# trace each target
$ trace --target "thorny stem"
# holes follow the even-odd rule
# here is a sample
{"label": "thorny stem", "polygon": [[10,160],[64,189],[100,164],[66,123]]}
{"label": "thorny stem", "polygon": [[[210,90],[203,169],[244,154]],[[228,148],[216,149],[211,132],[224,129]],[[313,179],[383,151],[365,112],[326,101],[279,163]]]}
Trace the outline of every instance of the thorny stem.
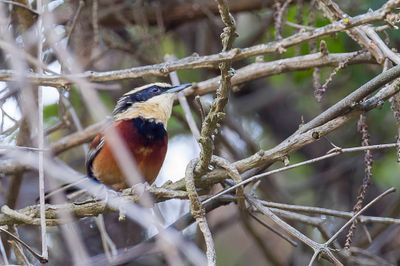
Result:
{"label": "thorny stem", "polygon": [[[193,215],[198,223],[200,229],[203,233],[207,249],[206,253],[207,255],[208,265],[216,265],[216,256],[214,244],[210,230],[205,217],[205,213],[202,204],[198,197],[194,181],[194,175],[199,176],[203,175],[207,170],[210,163],[213,152],[213,143],[212,136],[218,125],[222,120],[224,116],[223,110],[228,100],[228,91],[231,85],[230,80],[232,75],[229,71],[231,66],[231,61],[221,62],[219,67],[221,72],[221,78],[220,85],[216,93],[216,98],[211,106],[210,110],[203,122],[200,135],[199,142],[201,150],[199,160],[194,160],[187,166],[187,170],[185,176],[186,186],[191,204],[191,211]],[[236,36],[236,30],[234,18],[229,12],[228,6],[226,0],[217,0],[219,12],[222,20],[226,27],[223,30],[221,37],[223,47],[222,51],[225,52],[232,48],[233,42]]]}
{"label": "thorny stem", "polygon": [[333,242],[344,229],[348,226],[355,220],[366,210],[375,203],[387,195],[396,191],[396,189],[392,187],[382,193],[370,202],[367,204],[358,212],[347,222],[324,244],[327,245],[327,246]]}
{"label": "thorny stem", "polygon": [[[216,97],[211,106],[210,110],[202,124],[201,132],[199,142],[201,150],[199,163],[195,166],[195,172],[198,177],[206,173],[213,153],[213,136],[223,118],[224,118],[225,114],[223,110],[228,101],[228,95],[231,84],[231,78],[233,74],[231,70],[231,60],[226,60],[228,61],[221,62],[219,66],[221,73],[221,77],[219,86],[216,92]],[[235,21],[233,17],[229,12],[226,0],[217,0],[219,11],[223,22],[225,26],[221,35],[222,45],[223,47],[222,52],[226,52],[232,48],[233,42],[237,35]]]}
{"label": "thorny stem", "polygon": [[330,250],[323,245],[316,242],[309,238],[293,227],[284,221],[275,214],[267,207],[263,206],[259,201],[259,200],[247,194],[246,195],[246,200],[253,206],[262,213],[268,217],[289,234],[302,242],[313,249],[316,253],[317,249],[320,253],[323,250],[329,258],[333,261],[337,261],[337,260]]}
{"label": "thorny stem", "polygon": [[[372,151],[367,149],[364,153],[364,157],[365,173],[364,177],[362,181],[362,184],[358,193],[356,203],[353,208],[353,213],[357,213],[361,209],[366,196],[367,190],[370,184],[371,179],[372,175],[372,162],[373,164]],[[366,119],[366,114],[364,113],[360,115],[358,123],[358,130],[361,134],[362,138],[362,146],[369,146],[369,139],[370,139],[368,131],[368,127]],[[349,249],[351,245],[354,232],[357,226],[358,221],[354,220],[346,236],[345,245],[345,249]]]}
{"label": "thorny stem", "polygon": [[277,173],[292,169],[297,167],[314,163],[333,157],[337,156],[343,153],[354,152],[364,150],[368,150],[387,148],[393,148],[398,146],[397,142],[392,144],[386,144],[374,145],[362,147],[352,148],[334,149],[330,151],[325,155],[315,158],[298,163],[266,172],[261,174],[255,175],[216,194],[212,196],[203,202],[203,205],[211,201],[216,198],[228,193],[239,187],[267,176]]}
{"label": "thorny stem", "polygon": [[328,240],[325,243],[321,244],[312,240],[293,227],[282,220],[267,207],[263,206],[259,200],[252,196],[246,194],[247,201],[262,213],[270,218],[278,225],[288,233],[294,237],[295,237],[314,250],[314,253],[310,261],[309,265],[312,265],[317,258],[319,254],[325,255],[336,265],[343,265],[336,258],[333,254],[329,246],[338,236],[341,232],[355,220],[366,210],[379,200],[396,190],[394,188],[390,188],[378,196],[358,212],[347,222]]}

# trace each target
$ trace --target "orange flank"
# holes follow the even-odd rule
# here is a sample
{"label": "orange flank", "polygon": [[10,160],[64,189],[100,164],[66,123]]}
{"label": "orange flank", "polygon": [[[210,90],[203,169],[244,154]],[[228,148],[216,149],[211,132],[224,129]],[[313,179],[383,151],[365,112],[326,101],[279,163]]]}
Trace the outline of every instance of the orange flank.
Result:
{"label": "orange flank", "polygon": [[[136,164],[144,179],[150,184],[155,180],[160,170],[166,154],[168,138],[167,134],[163,126],[149,121],[136,123],[131,120],[120,120],[113,123],[113,125],[117,130],[125,144],[128,150],[136,161]],[[117,190],[125,188],[129,186],[127,179],[122,172],[111,150],[109,141],[104,136],[104,144],[94,159],[92,165],[92,169],[94,177]],[[100,145],[101,136],[96,138],[91,145]]]}

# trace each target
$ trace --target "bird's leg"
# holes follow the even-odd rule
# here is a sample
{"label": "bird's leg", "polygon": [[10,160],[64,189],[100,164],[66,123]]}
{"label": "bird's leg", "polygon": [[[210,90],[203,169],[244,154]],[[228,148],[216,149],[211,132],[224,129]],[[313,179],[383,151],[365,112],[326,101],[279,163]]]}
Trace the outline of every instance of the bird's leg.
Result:
{"label": "bird's leg", "polygon": [[96,190],[93,195],[96,199],[100,200],[104,200],[107,205],[113,200],[120,197],[122,195],[104,184],[101,183],[97,185]]}
{"label": "bird's leg", "polygon": [[103,184],[99,184],[98,189],[98,193],[97,191],[96,195],[100,200],[104,200],[105,204],[114,207],[114,206],[118,206],[117,208],[119,212],[119,221],[124,221],[126,218],[126,209],[124,208],[124,204],[120,204],[116,201],[120,201],[124,200],[122,196],[126,196],[127,195],[125,190],[121,193],[118,192]]}
{"label": "bird's leg", "polygon": [[122,192],[122,196],[133,196],[139,200],[143,195],[149,186],[150,185],[146,182],[144,183],[140,183],[136,184],[129,188],[123,190]]}

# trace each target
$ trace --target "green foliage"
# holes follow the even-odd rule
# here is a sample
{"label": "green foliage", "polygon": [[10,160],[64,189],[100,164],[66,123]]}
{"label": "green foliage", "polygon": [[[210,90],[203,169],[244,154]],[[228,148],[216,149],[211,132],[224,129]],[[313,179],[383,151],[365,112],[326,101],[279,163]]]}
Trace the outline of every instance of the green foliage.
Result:
{"label": "green foliage", "polygon": [[175,37],[171,34],[166,34],[162,40],[160,46],[160,52],[161,54],[165,54],[174,55],[179,58],[187,55],[187,50],[184,44],[180,41],[174,38]]}
{"label": "green foliage", "polygon": [[101,101],[107,109],[111,113],[114,108],[114,107],[116,103],[115,99],[112,98],[114,97],[110,97],[109,93],[105,92],[101,92],[99,95]]}
{"label": "green foliage", "polygon": [[58,110],[59,106],[58,103],[54,103],[56,104],[52,104],[44,106],[43,111],[44,121],[46,122],[55,117],[58,117]]}
{"label": "green foliage", "polygon": [[375,158],[373,168],[373,182],[379,186],[383,189],[385,189],[388,187],[395,187],[396,189],[400,189],[400,179],[398,174],[395,173],[400,173],[400,163],[396,163],[397,159],[396,157],[396,153],[394,150],[390,150],[390,151],[379,153],[380,155],[375,154]]}
{"label": "green foliage", "polygon": [[69,99],[71,104],[75,110],[78,114],[84,114],[86,110],[83,100],[78,90],[75,86],[72,86],[70,90],[69,91]]}
{"label": "green foliage", "polygon": [[44,106],[43,110],[44,124],[45,128],[48,128],[56,124],[59,120],[59,113],[58,108],[59,110],[59,105],[57,104],[49,104],[51,105]]}
{"label": "green foliage", "polygon": [[[189,132],[189,128],[188,130],[187,125],[185,118],[185,115],[181,105],[175,105],[173,109],[173,113],[176,114],[175,117],[173,114],[171,117],[168,122],[168,131],[170,136]],[[195,114],[193,111],[194,118],[196,118]],[[178,119],[176,115],[178,115],[180,118],[179,117]]]}

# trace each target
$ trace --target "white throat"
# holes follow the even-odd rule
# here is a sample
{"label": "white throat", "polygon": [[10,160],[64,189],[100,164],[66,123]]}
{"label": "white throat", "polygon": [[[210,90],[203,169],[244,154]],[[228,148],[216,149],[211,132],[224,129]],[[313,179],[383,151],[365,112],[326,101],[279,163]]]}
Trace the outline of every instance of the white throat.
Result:
{"label": "white throat", "polygon": [[161,95],[156,96],[150,99],[145,102],[137,102],[135,103],[125,111],[114,116],[114,120],[125,120],[132,119],[138,117],[142,117],[146,119],[153,119],[157,122],[162,122],[166,128],[169,117],[170,118],[172,110],[175,95],[171,93],[166,93]]}

